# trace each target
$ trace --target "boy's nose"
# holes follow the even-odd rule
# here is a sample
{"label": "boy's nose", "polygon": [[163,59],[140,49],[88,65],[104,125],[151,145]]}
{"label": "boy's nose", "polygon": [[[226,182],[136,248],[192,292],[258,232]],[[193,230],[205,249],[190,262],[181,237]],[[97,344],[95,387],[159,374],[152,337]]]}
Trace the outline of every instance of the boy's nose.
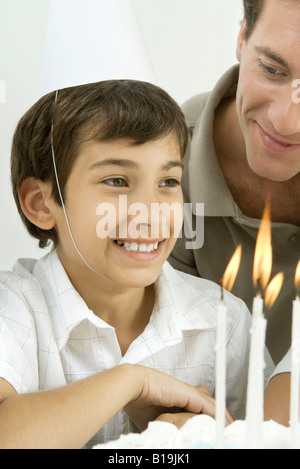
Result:
{"label": "boy's nose", "polygon": [[[153,190],[145,185],[144,186],[134,191],[132,197],[128,197],[128,205],[134,207],[139,206],[142,213],[147,218],[147,213],[151,213],[151,209],[152,205],[156,203],[160,203],[160,200],[157,191]],[[150,220],[147,221],[150,223]]]}

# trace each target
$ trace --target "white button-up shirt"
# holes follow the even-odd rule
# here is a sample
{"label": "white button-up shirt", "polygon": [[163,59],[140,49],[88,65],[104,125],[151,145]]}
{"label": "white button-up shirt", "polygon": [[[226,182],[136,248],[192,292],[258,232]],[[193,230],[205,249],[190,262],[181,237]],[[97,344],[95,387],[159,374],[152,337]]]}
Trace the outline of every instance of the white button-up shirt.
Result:
{"label": "white button-up shirt", "polygon": [[276,367],[273,374],[270,379],[271,379],[277,375],[285,373],[291,373],[292,371],[292,348],[291,348],[286,355],[282,360]]}
{"label": "white button-up shirt", "polygon": [[[220,297],[220,288],[213,283],[175,271],[166,261],[163,267],[162,272],[156,284],[156,303],[149,323],[142,334],[131,344],[126,353],[122,356],[114,328],[93,314],[70,281],[55,250],[40,260],[24,259],[18,261],[11,272],[0,272],[0,376],[6,380],[20,393],[34,392],[60,387],[124,363],[138,364],[151,367],[171,375],[194,386],[203,385],[213,394],[215,389],[215,349],[218,301]],[[228,307],[227,384],[228,409],[236,417],[243,417],[244,413],[248,363],[249,333],[251,322],[251,316],[243,302],[226,293],[226,303]],[[88,447],[117,438],[123,434],[134,430],[125,412],[121,411],[90,441]],[[274,370],[267,369],[266,378]]]}

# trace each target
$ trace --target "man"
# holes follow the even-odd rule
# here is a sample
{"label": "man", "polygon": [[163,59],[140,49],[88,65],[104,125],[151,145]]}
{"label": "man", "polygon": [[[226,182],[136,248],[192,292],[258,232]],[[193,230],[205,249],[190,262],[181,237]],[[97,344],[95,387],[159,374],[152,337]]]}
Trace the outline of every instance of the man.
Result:
{"label": "man", "polygon": [[[185,249],[185,238],[179,240],[170,260],[175,268],[216,281],[220,280],[237,245],[242,243],[243,249],[242,263],[233,293],[243,298],[251,309],[255,292],[252,279],[254,252],[261,217],[268,197],[271,205],[273,256],[273,276],[282,270],[286,276],[282,290],[274,307],[265,313],[268,320],[267,345],[276,365],[281,361],[290,347],[292,302],[295,297],[294,277],[300,254],[300,116],[299,94],[300,62],[300,0],[244,0],[245,15],[238,38],[237,57],[240,64],[234,67],[223,76],[212,92],[193,97],[184,106],[191,136],[191,142],[185,158],[185,172],[183,182],[186,202],[205,203],[205,217],[204,224],[205,238],[203,248],[192,251]],[[271,380],[267,393],[266,416],[275,418],[274,407],[282,414],[276,420],[287,423],[289,384],[289,375],[284,373]],[[282,409],[278,409],[278,395],[287,397]]]}

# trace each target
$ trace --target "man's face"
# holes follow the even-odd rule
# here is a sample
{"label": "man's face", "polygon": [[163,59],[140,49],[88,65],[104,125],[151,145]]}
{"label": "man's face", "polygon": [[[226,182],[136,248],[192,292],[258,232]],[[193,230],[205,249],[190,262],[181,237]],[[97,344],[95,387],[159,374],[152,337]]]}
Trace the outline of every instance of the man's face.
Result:
{"label": "man's face", "polygon": [[280,0],[265,0],[265,6],[250,38],[246,42],[245,37],[246,27],[244,21],[240,33],[237,52],[237,56],[241,64],[239,82],[237,94],[237,113],[246,146],[246,153],[249,166],[259,176],[275,181],[286,181],[291,179],[300,172],[300,103],[295,98],[297,91],[295,87],[297,79],[299,87],[300,71],[300,3],[296,2]]}

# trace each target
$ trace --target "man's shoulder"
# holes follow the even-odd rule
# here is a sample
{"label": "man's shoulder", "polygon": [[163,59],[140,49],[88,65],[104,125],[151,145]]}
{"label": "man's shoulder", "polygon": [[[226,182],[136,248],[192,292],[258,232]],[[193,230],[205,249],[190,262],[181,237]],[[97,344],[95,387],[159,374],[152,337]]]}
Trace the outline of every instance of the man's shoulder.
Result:
{"label": "man's shoulder", "polygon": [[193,128],[205,110],[213,112],[223,98],[228,97],[235,96],[236,92],[239,74],[239,64],[233,66],[221,76],[213,88],[209,91],[203,92],[196,95],[187,100],[182,106],[182,109],[186,117],[186,120],[189,128]]}
{"label": "man's shoulder", "polygon": [[193,128],[196,124],[198,120],[201,116],[206,106],[209,97],[212,92],[205,92],[197,95],[189,99],[182,105],[182,109],[185,115],[188,127]]}

